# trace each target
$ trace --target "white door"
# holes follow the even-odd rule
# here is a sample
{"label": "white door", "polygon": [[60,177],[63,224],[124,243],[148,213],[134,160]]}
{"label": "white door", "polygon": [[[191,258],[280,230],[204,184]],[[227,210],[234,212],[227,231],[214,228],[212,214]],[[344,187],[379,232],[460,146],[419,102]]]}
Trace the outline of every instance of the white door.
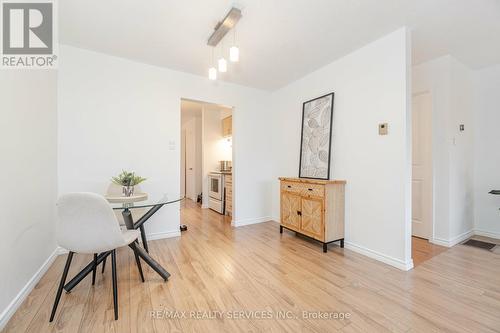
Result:
{"label": "white door", "polygon": [[433,202],[432,195],[432,101],[429,92],[413,96],[412,105],[412,204],[412,235],[423,238],[428,239],[432,236],[432,204]]}
{"label": "white door", "polygon": [[195,181],[196,171],[195,169],[196,165],[196,132],[195,121],[191,120],[186,125],[186,137],[185,141],[186,157],[185,167],[186,171],[186,197],[196,201],[196,179]]}

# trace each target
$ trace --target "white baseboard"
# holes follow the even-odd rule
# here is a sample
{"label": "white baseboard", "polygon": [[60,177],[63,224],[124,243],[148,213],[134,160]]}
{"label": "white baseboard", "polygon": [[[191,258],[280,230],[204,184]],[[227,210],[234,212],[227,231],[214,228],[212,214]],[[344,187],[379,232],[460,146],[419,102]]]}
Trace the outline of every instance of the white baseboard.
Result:
{"label": "white baseboard", "polygon": [[266,217],[255,218],[238,220],[234,221],[234,220],[231,222],[232,226],[237,227],[254,224],[261,223],[265,222],[272,221],[272,218],[269,216],[264,216]]}
{"label": "white baseboard", "polygon": [[349,242],[345,241],[345,248],[382,262],[402,270],[407,271],[413,268],[413,261],[411,258],[409,262],[405,262],[401,260],[385,255],[362,246]]}
{"label": "white baseboard", "polygon": [[178,237],[182,235],[181,234],[180,230],[175,230],[177,231],[171,231],[155,233],[151,233],[146,235],[147,240],[150,241],[168,238]]}
{"label": "white baseboard", "polygon": [[428,240],[430,242],[434,244],[447,247],[451,247],[471,237],[475,234],[475,230],[470,230],[468,231],[463,233],[451,239],[434,238]]}
{"label": "white baseboard", "polygon": [[202,204],[201,207],[203,209],[207,209],[210,207],[206,204]]}
{"label": "white baseboard", "polygon": [[478,229],[474,229],[474,234],[476,235],[493,238],[498,239],[500,239],[500,233],[496,232],[492,232]]}
{"label": "white baseboard", "polygon": [[68,250],[61,247],[57,247],[56,249],[57,255],[60,255],[69,253],[69,251]]}
{"label": "white baseboard", "polygon": [[69,252],[64,249],[57,247],[49,256],[45,262],[41,266],[37,271],[25,285],[11,302],[4,310],[0,315],[0,331],[4,329],[10,319],[21,305],[37,284],[55,260],[59,254],[63,254]]}

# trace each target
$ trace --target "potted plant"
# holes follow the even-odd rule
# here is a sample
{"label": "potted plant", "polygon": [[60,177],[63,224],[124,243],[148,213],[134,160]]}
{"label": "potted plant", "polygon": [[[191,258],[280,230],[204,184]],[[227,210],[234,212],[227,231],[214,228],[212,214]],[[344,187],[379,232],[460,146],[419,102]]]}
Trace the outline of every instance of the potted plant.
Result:
{"label": "potted plant", "polygon": [[133,195],[134,191],[134,186],[139,184],[146,180],[147,179],[136,175],[135,176],[135,172],[131,172],[124,170],[118,176],[114,177],[111,178],[112,182],[118,185],[122,186],[122,189],[124,196],[129,197]]}

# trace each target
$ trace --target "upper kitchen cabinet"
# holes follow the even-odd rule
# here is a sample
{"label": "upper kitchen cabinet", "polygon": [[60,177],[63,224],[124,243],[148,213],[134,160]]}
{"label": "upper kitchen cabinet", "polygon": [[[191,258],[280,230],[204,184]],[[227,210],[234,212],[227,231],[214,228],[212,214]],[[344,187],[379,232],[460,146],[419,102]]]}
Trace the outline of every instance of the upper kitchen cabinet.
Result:
{"label": "upper kitchen cabinet", "polygon": [[228,116],[228,117],[222,119],[222,133],[223,137],[231,137],[232,135],[232,116]]}

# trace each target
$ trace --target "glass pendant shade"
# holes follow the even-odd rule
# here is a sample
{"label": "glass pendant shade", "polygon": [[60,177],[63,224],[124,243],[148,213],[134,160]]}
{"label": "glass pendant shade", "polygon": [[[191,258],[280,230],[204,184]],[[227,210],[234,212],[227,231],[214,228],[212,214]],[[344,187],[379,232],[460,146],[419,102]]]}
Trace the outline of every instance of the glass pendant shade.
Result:
{"label": "glass pendant shade", "polygon": [[227,72],[227,62],[224,58],[220,58],[218,61],[218,68],[219,72],[223,72],[221,73]]}
{"label": "glass pendant shade", "polygon": [[230,61],[233,62],[238,62],[239,60],[239,48],[236,46],[232,46],[229,51],[230,51]]}
{"label": "glass pendant shade", "polygon": [[208,72],[209,80],[216,80],[217,78],[217,71],[215,67],[211,67]]}

